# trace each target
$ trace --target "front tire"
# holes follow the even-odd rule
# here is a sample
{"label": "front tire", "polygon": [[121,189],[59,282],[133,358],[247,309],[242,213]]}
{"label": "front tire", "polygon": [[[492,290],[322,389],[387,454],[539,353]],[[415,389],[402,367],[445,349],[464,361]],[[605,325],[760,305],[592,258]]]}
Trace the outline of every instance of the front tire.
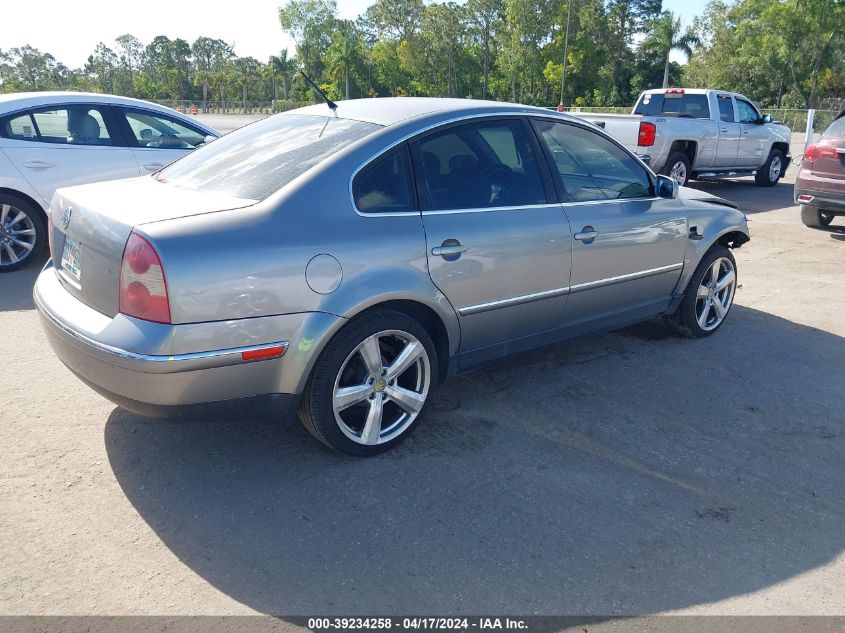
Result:
{"label": "front tire", "polygon": [[681,186],[686,186],[689,181],[691,167],[689,159],[686,154],[680,152],[676,152],[671,154],[662,171],[663,175],[668,176],[675,180]]}
{"label": "front tire", "polygon": [[300,421],[314,437],[334,450],[357,456],[375,455],[394,446],[410,434],[423,414],[437,380],[438,365],[434,343],[425,328],[412,318],[400,312],[385,310],[366,314],[351,321],[330,341],[317,362],[307,386],[299,410]]}
{"label": "front tire", "polygon": [[783,174],[785,162],[783,152],[777,149],[772,149],[768,158],[765,164],[757,170],[755,177],[755,182],[758,186],[771,187],[777,184]]}
{"label": "front tire", "polygon": [[829,226],[832,222],[834,218],[834,214],[820,210],[818,208],[806,205],[801,205],[801,220],[805,226],[813,228],[823,228]]}
{"label": "front tire", "polygon": [[674,313],[666,318],[668,325],[684,336],[692,338],[700,338],[714,334],[723,324],[733,303],[737,280],[737,271],[735,259],[727,247],[716,245],[705,254],[692,276],[686,288],[682,302]]}
{"label": "front tire", "polygon": [[25,200],[8,194],[0,194],[0,273],[11,272],[25,266],[43,247],[46,241],[46,231],[41,211]]}

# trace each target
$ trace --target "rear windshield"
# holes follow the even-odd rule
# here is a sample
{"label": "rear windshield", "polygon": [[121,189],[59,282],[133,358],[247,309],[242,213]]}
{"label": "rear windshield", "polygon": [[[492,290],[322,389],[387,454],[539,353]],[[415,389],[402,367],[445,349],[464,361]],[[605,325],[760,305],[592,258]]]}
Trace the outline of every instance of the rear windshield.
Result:
{"label": "rear windshield", "polygon": [[840,117],[836,120],[825,130],[824,135],[825,137],[829,137],[833,136],[838,137],[845,137],[845,116],[840,115]]}
{"label": "rear windshield", "polygon": [[221,193],[229,196],[258,200],[263,200],[306,171],[350,144],[379,129],[379,125],[346,119],[310,115],[282,114],[265,119],[226,135],[196,150],[162,170],[158,178],[174,185],[195,190]]}
{"label": "rear windshield", "polygon": [[634,114],[649,116],[673,116],[691,118],[710,118],[709,104],[706,94],[651,94],[647,93],[642,95],[635,109]]}

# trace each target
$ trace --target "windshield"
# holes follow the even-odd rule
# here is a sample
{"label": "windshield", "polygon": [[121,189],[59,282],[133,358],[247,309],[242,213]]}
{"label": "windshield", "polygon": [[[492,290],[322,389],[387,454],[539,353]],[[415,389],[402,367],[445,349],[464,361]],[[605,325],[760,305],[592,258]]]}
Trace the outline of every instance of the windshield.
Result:
{"label": "windshield", "polygon": [[379,129],[378,125],[353,120],[311,115],[284,114],[267,118],[224,136],[194,151],[159,172],[159,179],[183,188],[224,194],[228,196],[258,200],[263,200],[306,171],[350,144]]}

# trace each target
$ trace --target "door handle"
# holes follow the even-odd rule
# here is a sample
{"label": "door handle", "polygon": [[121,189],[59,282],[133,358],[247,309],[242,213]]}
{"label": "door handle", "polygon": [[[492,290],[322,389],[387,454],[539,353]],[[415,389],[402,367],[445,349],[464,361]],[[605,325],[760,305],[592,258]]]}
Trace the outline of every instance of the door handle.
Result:
{"label": "door handle", "polygon": [[742,132],[743,135],[748,134],[748,131],[744,130]]}
{"label": "door handle", "polygon": [[432,255],[442,257],[448,261],[453,261],[458,259],[462,253],[466,252],[467,247],[463,245],[456,239],[448,239],[443,242],[441,246],[433,247],[431,250]]}
{"label": "door handle", "polygon": [[150,171],[156,171],[161,169],[165,166],[161,163],[149,163],[143,165],[144,168]]}
{"label": "door handle", "polygon": [[729,132],[728,131],[728,129],[722,128],[720,128],[720,132],[725,133]]}
{"label": "door handle", "polygon": [[45,169],[50,168],[56,166],[53,164],[45,161],[39,160],[31,160],[23,163],[24,166],[31,169]]}
{"label": "door handle", "polygon": [[585,226],[582,231],[574,234],[574,239],[582,241],[586,244],[592,243],[598,235],[598,232],[591,226]]}

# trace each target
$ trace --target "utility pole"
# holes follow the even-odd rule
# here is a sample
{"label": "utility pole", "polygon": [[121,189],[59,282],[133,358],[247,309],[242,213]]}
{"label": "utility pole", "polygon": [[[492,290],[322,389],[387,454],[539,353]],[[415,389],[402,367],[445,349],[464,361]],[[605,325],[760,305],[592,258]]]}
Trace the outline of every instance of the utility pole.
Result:
{"label": "utility pole", "polygon": [[560,102],[557,110],[561,112],[564,110],[564,94],[566,74],[568,58],[568,42],[569,36],[572,0],[568,0],[568,5],[566,26],[563,58],[562,71]]}

